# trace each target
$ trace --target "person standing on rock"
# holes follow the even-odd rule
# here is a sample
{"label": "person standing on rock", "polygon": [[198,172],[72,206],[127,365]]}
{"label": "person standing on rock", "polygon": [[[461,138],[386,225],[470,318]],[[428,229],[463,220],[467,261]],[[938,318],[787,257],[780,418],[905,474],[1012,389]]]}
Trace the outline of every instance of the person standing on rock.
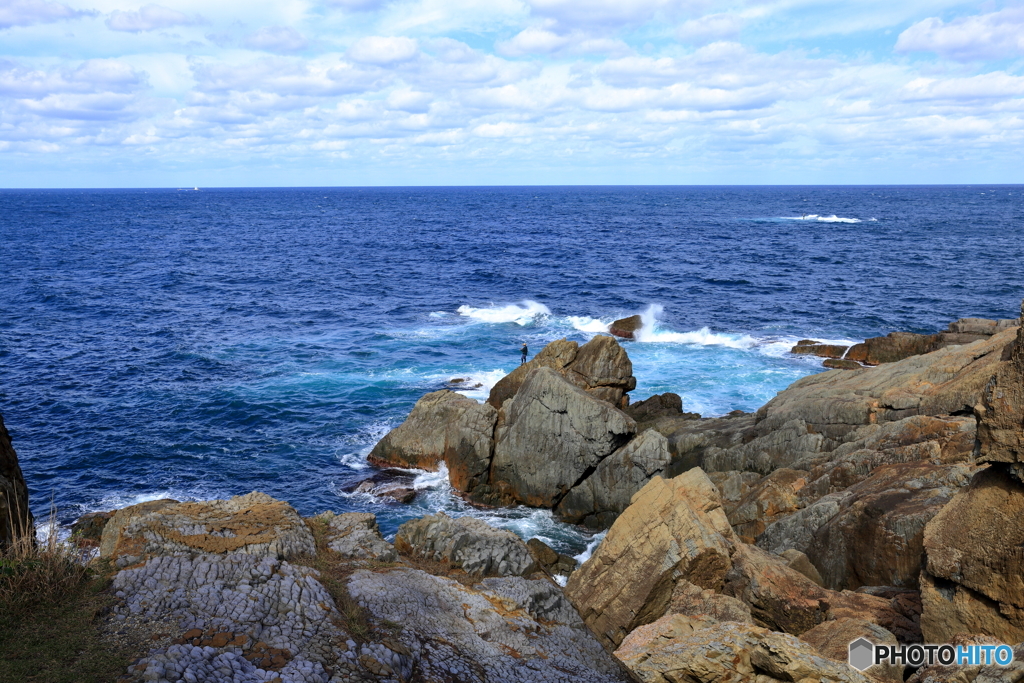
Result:
{"label": "person standing on rock", "polygon": [[521,348],[521,364],[525,364],[526,360],[527,360],[528,350],[527,344],[524,341]]}

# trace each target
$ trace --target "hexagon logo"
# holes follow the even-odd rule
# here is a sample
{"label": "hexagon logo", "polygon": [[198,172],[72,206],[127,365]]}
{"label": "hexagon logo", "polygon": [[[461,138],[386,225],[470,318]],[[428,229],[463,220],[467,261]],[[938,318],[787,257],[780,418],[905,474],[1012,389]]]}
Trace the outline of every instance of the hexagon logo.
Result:
{"label": "hexagon logo", "polygon": [[849,654],[848,664],[859,671],[864,671],[873,665],[874,644],[864,638],[859,638],[849,644],[848,648]]}

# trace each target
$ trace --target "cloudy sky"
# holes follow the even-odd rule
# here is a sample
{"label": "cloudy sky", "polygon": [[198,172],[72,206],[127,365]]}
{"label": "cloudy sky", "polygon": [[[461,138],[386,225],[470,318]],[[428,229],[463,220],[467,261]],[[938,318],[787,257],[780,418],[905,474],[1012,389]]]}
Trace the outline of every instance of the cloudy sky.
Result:
{"label": "cloudy sky", "polygon": [[336,185],[998,183],[1024,183],[1024,2],[965,2],[942,0],[161,0],[0,0],[0,187],[118,187]]}

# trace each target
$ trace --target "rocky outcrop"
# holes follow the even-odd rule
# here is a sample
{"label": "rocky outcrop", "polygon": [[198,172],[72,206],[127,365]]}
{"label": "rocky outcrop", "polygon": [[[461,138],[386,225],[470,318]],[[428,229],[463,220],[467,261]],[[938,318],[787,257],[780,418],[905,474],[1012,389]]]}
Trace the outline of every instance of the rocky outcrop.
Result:
{"label": "rocky outcrop", "polygon": [[671,615],[633,636],[616,651],[616,655],[645,683],[670,683],[696,681],[713,681],[717,683],[774,682],[869,683],[869,679],[847,665],[822,656],[810,645],[793,636],[741,623],[726,622],[695,630],[687,634],[677,615]]}
{"label": "rocky outcrop", "polygon": [[643,321],[641,316],[638,314],[613,321],[609,327],[609,333],[617,337],[631,340],[636,338],[636,334],[643,326]]}
{"label": "rocky outcrop", "polygon": [[100,549],[101,556],[115,559],[120,567],[135,563],[148,557],[186,553],[240,554],[287,559],[302,555],[312,555],[315,551],[313,536],[307,526],[290,505],[262,493],[255,492],[225,500],[195,502],[155,501],[117,511],[104,528]]}
{"label": "rocky outcrop", "polygon": [[657,476],[634,496],[633,502],[616,521],[590,560],[571,576],[566,587],[567,595],[596,636],[609,647],[616,647],[630,631],[665,615],[676,584],[681,579],[701,588],[720,589],[731,566],[730,556],[733,548],[733,535],[715,487],[701,470],[695,469],[669,481]]}
{"label": "rocky outcrop", "polygon": [[[956,664],[949,666],[935,664],[923,667],[907,679],[907,683],[1018,683],[1024,679],[1024,645],[1019,644],[1013,648],[1013,661],[1007,666],[993,664],[981,665]],[[972,635],[955,636],[949,643],[956,645],[991,645],[996,646],[1002,644],[998,639],[986,636]]]}
{"label": "rocky outcrop", "polygon": [[487,402],[499,410],[505,401],[516,395],[528,374],[537,368],[547,367],[561,374],[573,384],[618,407],[622,407],[624,394],[636,387],[636,381],[632,374],[632,365],[625,351],[611,336],[598,335],[582,346],[565,339],[557,340],[548,344],[534,359],[518,367],[511,373],[497,382],[490,392]]}
{"label": "rocky outcrop", "polygon": [[387,434],[373,449],[367,459],[376,465],[436,470],[442,461],[448,463],[450,476],[466,485],[486,471],[490,461],[496,412],[492,407],[448,390],[428,393],[419,400],[404,423]]}
{"label": "rocky outcrop", "polygon": [[591,528],[602,529],[610,527],[619,514],[627,508],[633,495],[655,476],[663,473],[670,463],[671,459],[666,438],[654,430],[648,430],[600,461],[592,474],[574,487],[562,499],[554,511],[560,518],[570,523],[582,523]]}
{"label": "rocky outcrop", "polygon": [[810,340],[802,340],[791,349],[791,353],[798,355],[812,355],[832,359],[842,359],[850,347],[844,345],[824,344]]}
{"label": "rocky outcrop", "polygon": [[383,573],[357,571],[347,585],[352,597],[377,620],[401,625],[391,648],[407,652],[399,658],[417,676],[393,677],[386,680],[458,681],[468,683],[501,683],[581,681],[587,683],[626,683],[630,676],[593,638],[558,588],[547,581],[508,577],[487,579],[472,587],[419,571],[401,569]]}
{"label": "rocky outcrop", "polygon": [[[886,336],[870,338],[849,348],[845,355],[845,359],[871,365],[894,362],[916,355],[922,355],[951,346],[970,344],[980,340],[984,340],[1020,324],[1017,319],[992,320],[976,318],[964,318],[951,323],[946,331],[928,335],[905,332],[893,332]],[[795,347],[792,352],[798,353]]]}
{"label": "rocky outcrop", "polygon": [[568,382],[564,377],[549,368],[541,367],[530,371],[516,396],[504,405],[497,429],[490,480],[491,493],[504,501],[513,501],[536,507],[555,507],[570,489],[593,471],[601,461],[627,442],[635,431],[635,423],[625,414]]}
{"label": "rocky outcrop", "polygon": [[401,525],[396,536],[395,545],[399,552],[418,555],[436,562],[441,562],[475,576],[492,576],[525,575],[533,573],[537,567],[525,543],[517,536],[509,531],[494,529],[481,520],[470,517],[450,518],[444,512],[409,521]]}
{"label": "rocky outcrop", "polygon": [[527,541],[527,547],[534,560],[543,571],[553,576],[569,577],[579,564],[575,558],[556,551],[538,538],[532,538]]}
{"label": "rocky outcrop", "polygon": [[313,520],[326,524],[325,541],[328,548],[336,552],[345,560],[371,560],[381,562],[394,562],[398,560],[398,555],[394,547],[383,539],[378,528],[375,515],[368,513],[348,513],[338,514],[328,511],[316,516]]}
{"label": "rocky outcrop", "polygon": [[0,416],[0,552],[17,539],[27,536],[34,538],[34,521],[29,506],[28,489],[9,435]]}
{"label": "rocky outcrop", "polygon": [[[1019,481],[1024,481],[1024,405],[1024,326],[1015,339],[1004,347],[1005,360],[986,390],[982,404],[978,408],[979,461],[1006,464],[1008,469]],[[1024,320],[1024,303],[1022,303],[1022,320]]]}
{"label": "rocky outcrop", "polygon": [[[897,646],[898,642],[890,632],[874,623],[862,619],[848,618],[841,618],[822,623],[800,635],[801,640],[811,645],[823,656],[845,664],[849,661],[849,644],[860,638],[864,638],[877,645]],[[902,683],[904,666],[900,665],[874,665],[864,672],[870,678],[881,683]]]}

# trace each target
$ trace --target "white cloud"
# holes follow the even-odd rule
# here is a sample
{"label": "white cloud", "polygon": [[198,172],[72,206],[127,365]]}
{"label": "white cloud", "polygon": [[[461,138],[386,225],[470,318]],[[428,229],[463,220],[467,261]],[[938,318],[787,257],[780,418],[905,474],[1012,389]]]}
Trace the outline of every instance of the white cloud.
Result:
{"label": "white cloud", "polygon": [[146,87],[146,75],[117,60],[87,60],[75,68],[65,67],[50,71],[31,69],[9,61],[0,61],[0,96],[20,98],[39,98],[58,93],[74,93],[89,94],[106,92],[111,93],[134,93]]}
{"label": "white cloud", "polygon": [[398,110],[413,113],[423,113],[429,110],[430,104],[433,98],[431,94],[424,92],[416,91],[409,89],[403,89],[394,91],[387,96],[386,103],[389,109]]}
{"label": "white cloud", "polygon": [[502,54],[509,56],[521,56],[531,54],[547,54],[563,48],[571,42],[570,38],[539,27],[528,27],[507,41],[499,41],[496,46],[497,50]]}
{"label": "white cloud", "polygon": [[291,27],[279,26],[270,26],[262,28],[248,36],[245,40],[245,46],[253,49],[279,53],[290,53],[302,50],[308,46],[308,42],[304,36]]}
{"label": "white cloud", "polygon": [[188,26],[202,24],[206,22],[201,16],[197,15],[191,17],[179,11],[156,4],[148,4],[135,11],[113,11],[107,19],[106,24],[110,30],[136,33],[177,26]]}
{"label": "white cloud", "polygon": [[340,7],[348,10],[359,11],[370,11],[379,9],[387,4],[388,0],[327,0],[326,4],[330,6]]}
{"label": "white cloud", "polygon": [[691,44],[700,45],[723,40],[732,40],[737,38],[745,23],[744,18],[737,14],[719,13],[685,21],[676,29],[675,34],[680,41]]}
{"label": "white cloud", "polygon": [[698,0],[524,0],[535,15],[551,18],[566,26],[593,26],[597,25],[619,27],[625,24],[637,24],[645,22],[662,13],[672,14],[677,12],[703,9],[708,3]]}
{"label": "white cloud", "polygon": [[391,65],[402,62],[408,61],[415,57],[419,49],[416,40],[404,37],[392,37],[370,36],[361,39],[354,43],[348,52],[349,57],[355,61],[365,63],[380,65]]}
{"label": "white cloud", "polygon": [[983,59],[1000,59],[1024,54],[1024,7],[1015,7],[987,14],[959,18],[947,23],[938,18],[928,18],[913,25],[900,34],[895,47],[898,52],[929,51],[951,59],[965,61]]}
{"label": "white cloud", "polygon": [[392,79],[386,74],[366,70],[344,62],[308,61],[291,58],[274,57],[262,59],[238,65],[195,63],[193,69],[197,92],[212,93],[259,91],[291,96],[310,97],[333,96],[365,91],[385,85]]}
{"label": "white cloud", "polygon": [[1012,75],[999,71],[970,77],[941,79],[927,78],[917,78],[906,84],[900,93],[903,99],[909,101],[945,100],[967,102],[1024,97],[1024,77]]}
{"label": "white cloud", "polygon": [[0,6],[0,29],[10,28],[14,26],[27,26],[38,24],[50,23],[89,16],[95,16],[96,12],[87,10],[75,10],[63,4],[46,0],[5,0]]}

